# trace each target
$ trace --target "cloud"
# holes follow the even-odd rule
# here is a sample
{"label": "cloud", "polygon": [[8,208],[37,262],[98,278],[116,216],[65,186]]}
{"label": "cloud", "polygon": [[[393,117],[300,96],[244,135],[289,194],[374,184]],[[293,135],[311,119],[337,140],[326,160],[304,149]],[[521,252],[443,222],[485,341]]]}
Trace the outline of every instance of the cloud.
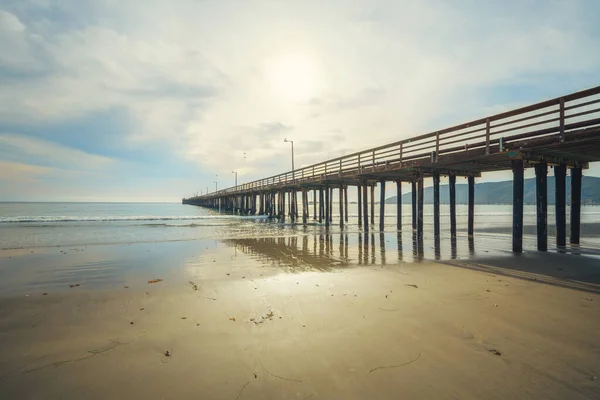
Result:
{"label": "cloud", "polygon": [[25,27],[16,16],[7,12],[3,10],[0,10],[0,27],[3,31],[8,32],[21,32],[25,30]]}
{"label": "cloud", "polygon": [[35,183],[40,176],[44,176],[54,171],[52,168],[38,166],[19,163],[3,161],[0,161],[0,181],[6,182],[25,183]]}
{"label": "cloud", "polygon": [[[13,134],[0,134],[0,160],[8,160],[14,162],[25,160],[30,164],[40,167],[52,168],[57,167],[65,170],[86,171],[100,171],[105,169],[113,162],[110,158],[91,154],[75,149],[70,148],[46,141]],[[39,169],[38,172],[49,171],[48,169]]]}
{"label": "cloud", "polygon": [[353,110],[364,107],[375,106],[381,102],[382,102],[386,93],[386,90],[382,88],[365,88],[355,95],[346,97],[341,97],[334,95],[326,95],[310,99],[308,103],[313,109],[311,116],[316,117],[320,117],[323,112],[327,113],[339,111]]}

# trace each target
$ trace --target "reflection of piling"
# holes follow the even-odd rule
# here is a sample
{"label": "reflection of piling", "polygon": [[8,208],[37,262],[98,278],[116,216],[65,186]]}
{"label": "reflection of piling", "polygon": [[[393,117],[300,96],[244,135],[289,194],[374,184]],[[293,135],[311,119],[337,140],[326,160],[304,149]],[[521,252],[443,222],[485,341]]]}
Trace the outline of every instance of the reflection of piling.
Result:
{"label": "reflection of piling", "polygon": [[376,254],[375,256],[376,251],[375,246],[375,238],[374,233],[371,233],[371,264],[375,264],[376,258]]}
{"label": "reflection of piling", "polygon": [[325,248],[325,240],[323,235],[322,233],[319,237],[319,258],[323,259]]}
{"label": "reflection of piling", "polygon": [[344,254],[347,261],[349,256],[348,251],[348,234],[344,234]]}
{"label": "reflection of piling", "polygon": [[457,240],[456,236],[451,236],[451,259],[456,259],[457,257]]}
{"label": "reflection of piling", "polygon": [[363,237],[361,232],[359,232],[358,235],[358,264],[362,264],[363,254]]}
{"label": "reflection of piling", "polygon": [[423,242],[423,238],[419,238],[418,234],[417,233],[413,233],[412,237],[413,243],[413,257],[415,261],[421,260],[423,258],[424,248]]}
{"label": "reflection of piling", "polygon": [[385,236],[383,232],[380,232],[379,236],[380,252],[380,260],[382,265],[385,265],[386,263],[386,251],[385,240]]}

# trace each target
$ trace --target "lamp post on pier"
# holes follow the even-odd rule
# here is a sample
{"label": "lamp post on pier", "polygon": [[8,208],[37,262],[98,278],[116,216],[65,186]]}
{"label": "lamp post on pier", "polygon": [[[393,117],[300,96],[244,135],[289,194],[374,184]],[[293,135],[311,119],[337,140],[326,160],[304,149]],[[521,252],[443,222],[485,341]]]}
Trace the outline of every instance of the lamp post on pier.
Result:
{"label": "lamp post on pier", "polygon": [[293,181],[295,178],[294,174],[295,176],[294,170],[295,172],[294,163],[294,144],[293,140],[289,140],[286,138],[284,138],[284,142],[288,142],[291,143],[292,162],[292,177]]}
{"label": "lamp post on pier", "polygon": [[[215,185],[215,194],[218,190],[218,174],[216,174],[216,181],[214,181]],[[221,203],[220,198],[217,198],[219,210],[219,214],[221,211]]]}
{"label": "lamp post on pier", "polygon": [[232,171],[233,174],[235,174],[235,188],[237,191],[237,171]]}

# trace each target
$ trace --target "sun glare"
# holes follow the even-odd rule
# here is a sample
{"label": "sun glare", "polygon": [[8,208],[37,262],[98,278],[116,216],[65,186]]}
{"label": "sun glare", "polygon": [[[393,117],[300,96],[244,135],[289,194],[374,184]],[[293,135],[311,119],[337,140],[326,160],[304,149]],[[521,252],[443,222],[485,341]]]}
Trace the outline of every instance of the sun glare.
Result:
{"label": "sun glare", "polygon": [[297,54],[289,54],[277,57],[270,62],[267,67],[267,78],[275,95],[282,98],[293,101],[305,101],[314,96],[317,86],[317,75],[316,66],[313,60],[308,56]]}

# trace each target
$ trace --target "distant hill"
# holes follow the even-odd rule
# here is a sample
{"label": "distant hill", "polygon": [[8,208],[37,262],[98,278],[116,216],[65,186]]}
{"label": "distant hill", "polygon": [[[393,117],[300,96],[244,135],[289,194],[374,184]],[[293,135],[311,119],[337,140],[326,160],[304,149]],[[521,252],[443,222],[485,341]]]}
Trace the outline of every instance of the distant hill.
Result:
{"label": "distant hill", "polygon": [[[501,182],[492,182],[476,183],[475,188],[475,204],[512,204],[512,181],[503,181]],[[600,178],[584,176],[582,182],[582,203],[600,204]],[[535,204],[536,195],[535,178],[525,179],[524,188],[524,200],[525,204]],[[468,184],[456,184],[456,204],[468,204]],[[555,184],[553,176],[548,176],[548,204],[554,204],[555,200]],[[449,200],[448,185],[440,185],[440,200],[441,204],[448,204]],[[424,190],[424,204],[433,204],[433,187],[426,187]],[[411,192],[402,195],[402,202],[409,205],[411,201]],[[570,178],[568,175],[566,184],[567,190],[567,203],[569,203],[570,195]],[[396,204],[397,196],[386,199],[386,204]]]}

